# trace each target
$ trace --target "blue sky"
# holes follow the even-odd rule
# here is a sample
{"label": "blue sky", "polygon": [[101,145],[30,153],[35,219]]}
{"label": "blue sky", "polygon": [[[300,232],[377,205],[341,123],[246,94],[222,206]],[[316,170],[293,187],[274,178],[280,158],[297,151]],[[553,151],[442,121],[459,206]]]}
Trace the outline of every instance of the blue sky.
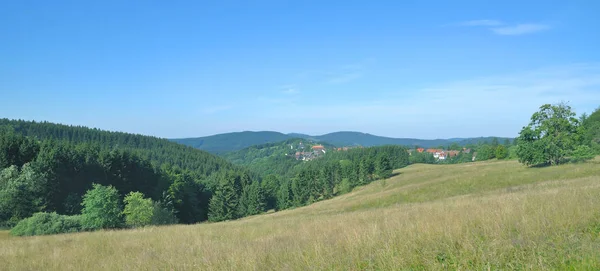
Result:
{"label": "blue sky", "polygon": [[485,136],[516,136],[540,104],[567,101],[578,113],[591,112],[600,105],[600,22],[599,1],[265,1],[0,1],[0,117],[56,122],[166,137],[191,137],[246,130],[266,130],[320,134],[342,130],[358,131],[393,137],[436,138]]}

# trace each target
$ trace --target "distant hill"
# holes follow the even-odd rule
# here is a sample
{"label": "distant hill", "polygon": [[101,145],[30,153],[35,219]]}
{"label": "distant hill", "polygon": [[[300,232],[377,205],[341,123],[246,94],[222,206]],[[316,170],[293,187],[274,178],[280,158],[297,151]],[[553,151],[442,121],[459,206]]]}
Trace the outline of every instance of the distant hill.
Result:
{"label": "distant hill", "polygon": [[193,138],[171,139],[171,141],[186,145],[216,154],[221,154],[246,148],[250,146],[268,143],[284,141],[284,140],[292,138],[290,136],[282,133],[269,131],[260,131],[258,132],[248,131],[238,132],[220,134],[209,136]]}
{"label": "distant hill", "polygon": [[[491,142],[494,137],[461,138],[441,139],[425,140],[427,139],[401,138],[395,138],[379,136],[366,133],[346,131],[336,132],[318,136],[314,136],[298,133],[282,134],[284,133],[266,131],[256,132],[246,131],[244,132],[228,133],[196,138],[172,139],[172,141],[217,154],[223,154],[229,152],[237,151],[255,145],[279,142],[295,138],[301,138],[321,142],[326,142],[335,146],[341,147],[346,146],[363,146],[367,147],[374,146],[389,145],[418,146],[427,148],[431,147],[446,146],[455,143],[460,145],[475,144],[482,142]],[[512,138],[501,138],[497,137],[498,141],[501,143],[508,139],[512,141]]]}

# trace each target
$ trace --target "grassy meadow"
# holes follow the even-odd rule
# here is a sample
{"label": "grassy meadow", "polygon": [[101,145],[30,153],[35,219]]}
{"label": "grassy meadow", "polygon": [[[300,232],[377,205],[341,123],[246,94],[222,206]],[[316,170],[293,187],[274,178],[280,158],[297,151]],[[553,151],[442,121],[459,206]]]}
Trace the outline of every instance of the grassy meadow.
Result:
{"label": "grassy meadow", "polygon": [[10,237],[6,231],[0,232],[0,269],[5,270],[600,270],[600,158],[590,162],[542,168],[527,168],[514,161],[501,161],[448,165],[413,165],[396,171],[396,176],[358,188],[351,193],[305,207],[250,217],[235,221],[208,224],[150,227],[141,229],[30,237]]}

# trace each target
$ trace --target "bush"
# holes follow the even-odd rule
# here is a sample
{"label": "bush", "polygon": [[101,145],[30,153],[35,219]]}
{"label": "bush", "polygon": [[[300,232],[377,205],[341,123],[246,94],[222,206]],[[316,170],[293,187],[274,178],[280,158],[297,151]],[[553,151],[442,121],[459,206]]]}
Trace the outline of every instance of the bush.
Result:
{"label": "bush", "polygon": [[154,206],[151,199],[144,198],[144,195],[140,192],[131,192],[124,198],[125,206],[123,213],[125,216],[125,222],[128,226],[135,227],[139,227],[149,225],[152,223],[153,211]]}
{"label": "bush", "polygon": [[589,146],[585,145],[581,145],[577,147],[576,147],[572,154],[571,161],[574,162],[581,162],[593,159],[595,156],[594,151]]}
{"label": "bush", "polygon": [[11,235],[18,236],[27,236],[42,235],[77,232],[81,230],[80,216],[72,216],[60,215],[54,212],[50,213],[43,212],[39,212],[28,218],[22,220],[10,231]]}
{"label": "bush", "polygon": [[123,223],[122,214],[122,209],[118,192],[113,186],[103,186],[98,184],[94,184],[93,189],[90,190],[84,195],[82,205],[83,207],[81,221],[83,229],[90,230],[109,228],[117,228],[121,227]]}
{"label": "bush", "polygon": [[154,225],[164,225],[177,224],[178,220],[174,213],[172,209],[159,202],[154,202],[153,205],[153,212],[151,224]]}
{"label": "bush", "polygon": [[501,159],[505,159],[508,157],[509,153],[507,148],[503,145],[500,145],[496,147],[495,153],[495,157],[500,160]]}

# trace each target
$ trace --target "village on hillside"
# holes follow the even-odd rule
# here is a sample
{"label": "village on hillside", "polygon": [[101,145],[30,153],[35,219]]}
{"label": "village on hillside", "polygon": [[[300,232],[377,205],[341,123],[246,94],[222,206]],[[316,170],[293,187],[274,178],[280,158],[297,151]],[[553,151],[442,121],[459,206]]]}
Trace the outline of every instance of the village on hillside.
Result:
{"label": "village on hillside", "polygon": [[[327,153],[328,150],[323,145],[319,144],[313,145],[309,143],[306,144],[301,141],[295,145],[290,143],[290,148],[293,152],[295,150],[294,156],[296,160],[309,161],[318,158]],[[471,160],[474,161],[476,160],[477,152],[472,152],[471,148],[462,148],[462,150],[447,150],[436,148],[431,148],[427,149],[423,148],[418,148],[414,149],[409,149],[408,152],[410,156],[415,152],[420,153],[424,153],[432,155],[434,159],[439,161],[443,161],[457,156],[462,153],[465,154],[472,154]],[[358,148],[364,148],[361,146],[352,146],[350,147],[347,146],[343,147],[332,148],[332,151],[347,151],[351,149]]]}
{"label": "village on hillside", "polygon": [[[295,151],[294,156],[296,160],[309,161],[323,156],[328,151],[324,145],[320,144],[313,145],[309,142],[306,144],[301,141],[295,145],[290,143],[290,149]],[[361,146],[353,146],[351,147],[339,147],[330,149],[333,151],[347,151],[351,149],[358,148],[364,148]]]}
{"label": "village on hillside", "polygon": [[[462,148],[462,150],[461,151],[457,150],[446,150],[433,148],[427,149],[422,148],[419,148],[415,149],[409,149],[408,151],[411,156],[413,152],[424,153],[428,153],[432,155],[436,160],[445,160],[454,157],[458,156],[461,152],[465,154],[471,154],[471,149],[469,148]],[[476,158],[477,152],[473,152],[471,160],[475,162]]]}

